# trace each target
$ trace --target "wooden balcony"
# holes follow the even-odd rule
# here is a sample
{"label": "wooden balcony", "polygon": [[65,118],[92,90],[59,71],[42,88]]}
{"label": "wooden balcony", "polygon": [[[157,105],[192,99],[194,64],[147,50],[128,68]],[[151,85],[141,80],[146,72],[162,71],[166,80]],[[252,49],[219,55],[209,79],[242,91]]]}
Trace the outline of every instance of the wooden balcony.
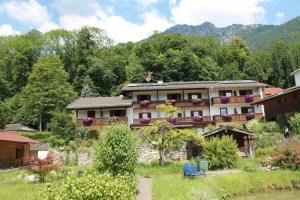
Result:
{"label": "wooden balcony", "polygon": [[122,116],[118,117],[109,117],[97,118],[93,118],[93,121],[90,123],[85,123],[84,124],[83,119],[78,119],[77,122],[77,127],[89,127],[91,129],[101,129],[106,125],[119,122],[120,123],[126,123],[128,122],[128,118],[125,116]]}
{"label": "wooden balcony", "polygon": [[[191,100],[176,100],[176,102],[171,105],[173,105],[180,108],[195,107],[209,107],[209,100],[207,99],[202,99],[201,102],[197,103],[196,103]],[[161,100],[157,101],[151,101],[149,105],[145,106],[139,104],[139,102],[133,102],[133,109],[135,110],[150,109],[155,110],[157,105],[161,104],[165,104],[166,102],[166,100]]]}
{"label": "wooden balcony", "polygon": [[229,102],[222,102],[222,98],[220,97],[216,97],[212,98],[212,103],[215,104],[236,104],[245,103],[249,103],[260,100],[262,98],[259,96],[253,96],[253,100],[252,101],[248,101],[246,100],[246,96],[231,96],[229,100],[227,101]]}
{"label": "wooden balcony", "polygon": [[[252,118],[247,117],[247,115],[245,114],[232,114],[232,119],[226,119],[224,116],[218,115],[213,116],[213,120],[216,122],[243,122],[251,120],[251,119]],[[253,118],[252,119],[261,120],[263,119],[263,114],[261,113],[255,113]]]}
{"label": "wooden balcony", "polygon": [[[194,120],[194,118],[192,117],[177,117],[175,122],[171,124],[178,125],[184,125],[188,124],[193,125],[202,124],[206,124],[211,122],[211,118],[208,116],[203,116],[203,120],[199,121]],[[149,125],[149,124],[158,120],[167,119],[165,118],[151,118],[149,123],[141,123],[140,119],[134,119],[133,122],[133,126],[144,126]]]}

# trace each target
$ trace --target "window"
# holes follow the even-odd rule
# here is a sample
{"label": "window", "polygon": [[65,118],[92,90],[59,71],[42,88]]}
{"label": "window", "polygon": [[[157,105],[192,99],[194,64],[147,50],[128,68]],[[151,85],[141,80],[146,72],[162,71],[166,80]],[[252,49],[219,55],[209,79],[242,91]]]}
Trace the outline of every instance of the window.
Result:
{"label": "window", "polygon": [[219,91],[219,96],[232,96],[232,91],[230,90],[226,90],[222,91]]}
{"label": "window", "polygon": [[95,118],[95,111],[87,111],[87,117],[90,118]]}
{"label": "window", "polygon": [[226,108],[220,108],[220,115],[223,115],[221,116],[228,114],[228,109]]}
{"label": "window", "polygon": [[190,100],[197,99],[201,99],[202,97],[201,93],[189,93],[188,96],[189,101]]}
{"label": "window", "polygon": [[20,149],[16,149],[16,159],[23,159],[24,155],[24,149],[22,148],[18,148]]}
{"label": "window", "polygon": [[126,116],[126,111],[124,110],[112,110],[110,111],[110,115],[111,117],[115,116],[119,117],[124,116]]}
{"label": "window", "polygon": [[151,99],[151,95],[137,95],[137,101],[141,101],[146,100],[150,101]]}
{"label": "window", "polygon": [[254,111],[254,107],[243,107],[242,106],[241,111],[242,114],[249,113],[254,113],[255,109]]}
{"label": "window", "polygon": [[181,94],[179,93],[175,93],[177,94],[167,94],[167,99],[170,100],[180,100],[181,98]]}
{"label": "window", "polygon": [[252,90],[240,90],[240,92],[239,90],[240,96],[251,95],[253,94]]}
{"label": "window", "polygon": [[183,116],[182,113],[177,113],[177,117],[181,118]]}
{"label": "window", "polygon": [[148,118],[150,119],[151,117],[151,113],[150,112],[148,113],[139,113],[139,119],[143,119]]}
{"label": "window", "polygon": [[203,111],[199,110],[200,111],[191,111],[191,115],[192,117],[203,116]]}

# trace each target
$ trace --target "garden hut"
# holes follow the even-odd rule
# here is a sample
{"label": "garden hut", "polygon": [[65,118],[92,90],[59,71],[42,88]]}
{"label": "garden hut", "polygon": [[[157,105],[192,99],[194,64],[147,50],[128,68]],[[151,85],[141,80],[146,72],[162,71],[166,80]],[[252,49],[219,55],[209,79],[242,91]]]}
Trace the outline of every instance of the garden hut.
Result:
{"label": "garden hut", "polygon": [[250,132],[246,130],[237,128],[230,126],[220,126],[220,127],[208,132],[204,133],[203,135],[206,140],[208,140],[213,137],[231,136],[236,142],[239,150],[239,154],[242,156],[253,156],[254,149],[255,145],[254,140],[254,135]]}
{"label": "garden hut", "polygon": [[41,142],[22,136],[14,132],[8,132],[0,131],[0,168],[6,168],[22,166],[29,164],[30,158],[31,157],[30,146],[32,144],[41,144]]}

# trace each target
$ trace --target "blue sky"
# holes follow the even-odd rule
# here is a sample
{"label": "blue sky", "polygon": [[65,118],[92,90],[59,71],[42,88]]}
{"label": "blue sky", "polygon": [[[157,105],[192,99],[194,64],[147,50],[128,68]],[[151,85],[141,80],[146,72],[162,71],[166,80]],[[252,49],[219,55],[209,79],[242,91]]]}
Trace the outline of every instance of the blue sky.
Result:
{"label": "blue sky", "polygon": [[300,15],[300,0],[0,0],[0,35],[18,34],[26,32],[34,28],[44,32],[59,28],[64,28],[70,30],[78,29],[83,26],[95,26],[105,29],[107,33],[113,40],[117,42],[138,41],[148,36],[156,30],[162,31],[176,24],[185,24],[198,25],[204,22],[209,21],[219,27],[223,27],[234,23],[247,24],[261,23],[264,24],[281,24],[295,17]]}

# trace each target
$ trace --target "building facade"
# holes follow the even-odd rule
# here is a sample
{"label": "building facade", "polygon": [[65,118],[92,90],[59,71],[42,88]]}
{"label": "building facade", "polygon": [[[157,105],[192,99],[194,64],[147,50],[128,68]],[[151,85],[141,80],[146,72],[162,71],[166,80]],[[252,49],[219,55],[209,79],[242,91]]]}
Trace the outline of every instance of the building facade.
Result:
{"label": "building facade", "polygon": [[[165,83],[161,82],[155,83],[139,83],[129,84],[123,87],[122,92],[123,95],[119,97],[100,97],[80,98],[69,105],[68,108],[76,111],[77,121],[78,126],[88,125],[93,129],[102,129],[104,125],[119,121],[127,123],[132,128],[140,128],[160,119],[166,119],[176,127],[181,128],[195,128],[198,132],[202,132],[208,124],[226,125],[237,124],[244,124],[249,120],[255,118],[259,120],[263,119],[264,115],[264,109],[262,105],[250,105],[250,103],[260,100],[263,96],[263,92],[266,85],[258,82],[245,80],[243,81],[209,81],[187,82],[175,82]],[[172,116],[168,116],[163,112],[156,109],[159,104],[170,104],[180,108],[180,111]]]}

